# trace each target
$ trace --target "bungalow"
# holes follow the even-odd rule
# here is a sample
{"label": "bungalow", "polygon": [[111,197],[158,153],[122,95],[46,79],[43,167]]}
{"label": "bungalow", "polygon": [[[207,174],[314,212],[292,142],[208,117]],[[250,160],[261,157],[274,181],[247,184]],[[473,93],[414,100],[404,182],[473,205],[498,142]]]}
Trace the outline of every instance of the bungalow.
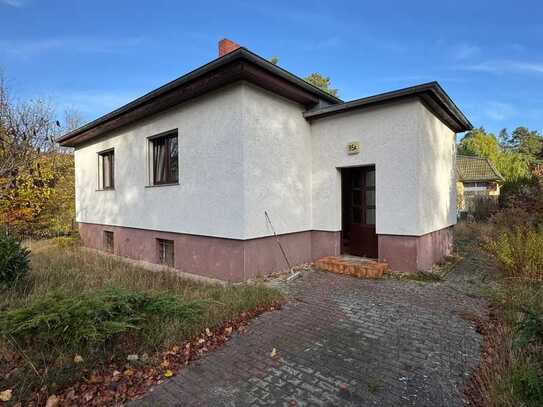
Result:
{"label": "bungalow", "polygon": [[463,214],[473,211],[476,199],[483,198],[497,201],[500,194],[500,188],[505,180],[495,167],[487,158],[474,156],[462,155],[457,155],[457,201],[458,211]]}
{"label": "bungalow", "polygon": [[344,102],[229,40],[221,40],[217,59],[59,138],[60,145],[75,148],[76,216],[82,241],[89,247],[148,262],[163,264],[189,273],[231,281],[240,281],[286,268],[285,257],[274,236],[275,231],[290,264],[304,263],[326,256],[344,253],[386,260],[394,270],[410,271],[426,269],[449,253],[452,240],[451,227],[456,221],[455,133],[472,129],[471,124],[436,81],[348,102]]}

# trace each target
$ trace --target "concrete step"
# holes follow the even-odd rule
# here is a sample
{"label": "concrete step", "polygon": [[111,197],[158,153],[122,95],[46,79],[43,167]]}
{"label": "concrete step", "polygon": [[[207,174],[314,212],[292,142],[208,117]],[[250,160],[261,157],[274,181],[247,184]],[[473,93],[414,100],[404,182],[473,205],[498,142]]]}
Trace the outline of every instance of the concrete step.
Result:
{"label": "concrete step", "polygon": [[336,273],[348,275],[360,278],[382,278],[385,273],[389,270],[388,264],[384,262],[380,262],[370,259],[360,257],[344,255],[345,256],[330,256],[322,258],[314,262],[314,266],[319,269]]}

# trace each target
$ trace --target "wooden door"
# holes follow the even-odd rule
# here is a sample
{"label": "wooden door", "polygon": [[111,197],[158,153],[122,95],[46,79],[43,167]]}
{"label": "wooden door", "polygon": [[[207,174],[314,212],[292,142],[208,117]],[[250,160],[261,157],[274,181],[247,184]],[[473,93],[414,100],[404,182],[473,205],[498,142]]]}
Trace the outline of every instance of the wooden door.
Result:
{"label": "wooden door", "polygon": [[376,213],[375,196],[375,167],[372,166],[368,167],[359,167],[344,169],[342,170],[343,228],[343,251],[348,254],[372,258],[378,258],[378,244],[375,226]]}

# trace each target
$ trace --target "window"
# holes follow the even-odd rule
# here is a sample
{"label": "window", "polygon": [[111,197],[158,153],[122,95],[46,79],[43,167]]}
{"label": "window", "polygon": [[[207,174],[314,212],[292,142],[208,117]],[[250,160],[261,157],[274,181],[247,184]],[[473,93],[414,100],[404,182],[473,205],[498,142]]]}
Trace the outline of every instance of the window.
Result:
{"label": "window", "polygon": [[111,231],[104,231],[103,234],[103,246],[105,251],[112,253],[114,252],[114,233]]}
{"label": "window", "polygon": [[99,153],[99,176],[100,174],[99,189],[105,190],[114,188],[114,150],[112,149]]}
{"label": "window", "polygon": [[487,182],[465,182],[464,185],[465,188],[471,188],[486,189],[489,185],[489,183]]}
{"label": "window", "polygon": [[150,142],[152,147],[152,180],[154,185],[177,183],[178,179],[178,136],[177,131],[167,133],[167,134],[151,138]]}
{"label": "window", "polygon": [[159,263],[165,265],[172,267],[175,265],[174,260],[174,242],[171,240],[157,239],[158,244],[158,248],[159,254],[158,252]]}

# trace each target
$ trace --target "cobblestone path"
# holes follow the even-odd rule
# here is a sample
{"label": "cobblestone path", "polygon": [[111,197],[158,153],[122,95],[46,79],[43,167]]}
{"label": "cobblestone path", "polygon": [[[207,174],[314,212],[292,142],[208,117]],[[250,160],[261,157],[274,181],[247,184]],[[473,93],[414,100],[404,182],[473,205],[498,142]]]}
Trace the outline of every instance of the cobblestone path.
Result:
{"label": "cobblestone path", "polygon": [[[462,387],[473,368],[477,366],[482,340],[473,325],[461,316],[483,313],[484,306],[479,300],[466,296],[449,285],[441,283],[421,283],[392,280],[363,280],[316,271],[305,273],[302,278],[282,287],[287,293],[289,300],[282,310],[263,314],[252,322],[244,334],[237,334],[225,346],[193,364],[174,378],[158,386],[142,400],[131,402],[131,406],[338,406],[463,406]],[[269,356],[274,347],[279,356],[274,359]]]}

